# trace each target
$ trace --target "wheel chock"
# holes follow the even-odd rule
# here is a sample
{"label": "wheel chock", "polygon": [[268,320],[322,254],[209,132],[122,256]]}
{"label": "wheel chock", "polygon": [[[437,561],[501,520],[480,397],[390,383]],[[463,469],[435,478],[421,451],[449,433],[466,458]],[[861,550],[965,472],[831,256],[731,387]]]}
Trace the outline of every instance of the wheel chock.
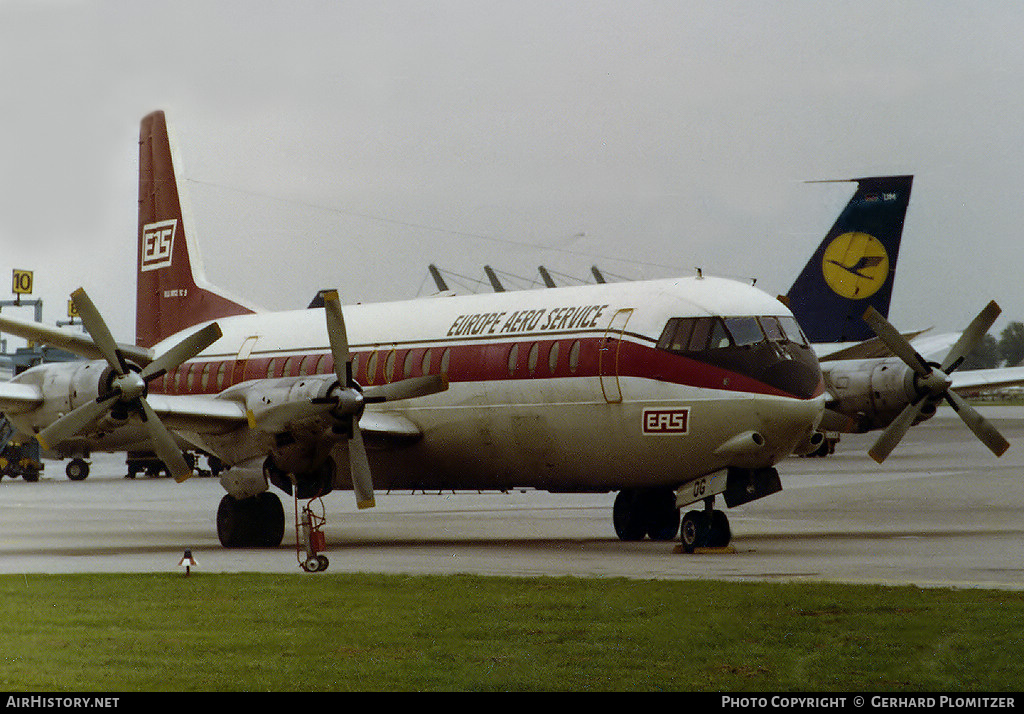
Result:
{"label": "wheel chock", "polygon": [[[705,555],[711,554],[715,555],[728,554],[735,554],[737,551],[734,545],[729,545],[720,547],[695,547],[692,554],[696,555],[700,554]],[[679,554],[689,554],[680,543],[674,547],[672,552]]]}

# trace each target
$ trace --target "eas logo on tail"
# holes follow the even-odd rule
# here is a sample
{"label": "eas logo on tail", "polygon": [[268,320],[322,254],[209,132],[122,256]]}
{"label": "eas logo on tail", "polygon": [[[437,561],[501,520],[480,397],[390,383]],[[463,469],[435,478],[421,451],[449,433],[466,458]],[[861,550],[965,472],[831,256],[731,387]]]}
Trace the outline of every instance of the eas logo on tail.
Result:
{"label": "eas logo on tail", "polygon": [[824,253],[822,261],[822,271],[826,282],[835,293],[847,299],[863,299],[871,296],[885,284],[889,274],[889,261],[887,253],[881,242],[874,237],[862,232],[848,232],[838,236],[829,244]]}
{"label": "eas logo on tail", "polygon": [[149,224],[143,225],[143,244],[140,271],[148,271],[170,266],[172,262],[172,252],[177,223],[177,219],[173,219]]}

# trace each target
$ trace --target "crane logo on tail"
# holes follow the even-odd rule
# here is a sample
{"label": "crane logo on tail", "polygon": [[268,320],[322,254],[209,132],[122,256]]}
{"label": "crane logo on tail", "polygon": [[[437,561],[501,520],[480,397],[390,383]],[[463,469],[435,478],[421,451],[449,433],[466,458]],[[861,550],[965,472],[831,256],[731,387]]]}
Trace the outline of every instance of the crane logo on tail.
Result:
{"label": "crane logo on tail", "polygon": [[140,271],[148,271],[170,266],[172,262],[172,253],[177,224],[177,219],[172,219],[143,225],[143,232]]}
{"label": "crane logo on tail", "polygon": [[881,241],[870,235],[862,232],[848,232],[840,235],[833,239],[826,249],[822,259],[822,271],[826,282],[835,293],[845,298],[855,300],[868,298],[879,290],[885,283],[889,275],[889,257]]}

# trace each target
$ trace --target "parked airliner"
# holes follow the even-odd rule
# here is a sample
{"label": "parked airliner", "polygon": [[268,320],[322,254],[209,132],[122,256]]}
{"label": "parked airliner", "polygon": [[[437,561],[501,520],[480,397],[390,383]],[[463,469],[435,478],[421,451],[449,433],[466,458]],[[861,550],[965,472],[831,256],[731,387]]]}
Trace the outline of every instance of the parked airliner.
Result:
{"label": "parked airliner", "polygon": [[[140,141],[137,328],[136,345],[117,344],[84,288],[71,295],[91,338],[1,318],[0,329],[75,351],[88,361],[37,366],[0,387],[0,407],[17,427],[59,453],[124,449],[149,442],[178,481],[193,473],[179,450],[187,444],[233,467],[220,479],[227,492],[218,507],[218,535],[226,547],[277,546],[284,536],[284,510],[272,486],[301,499],[314,499],[336,489],[352,489],[360,508],[374,505],[374,488],[485,489],[527,487],[560,492],[618,492],[612,515],[620,538],[674,538],[680,526],[685,549],[726,545],[732,537],[725,514],[712,506],[719,494],[730,508],[777,492],[782,486],[775,465],[788,456],[816,449],[826,393],[817,357],[788,308],[753,285],[707,276],[341,306],[337,291],[326,291],[323,309],[263,312],[208,285],[202,273],[162,111],[143,119]],[[681,516],[689,504],[703,504]]]}

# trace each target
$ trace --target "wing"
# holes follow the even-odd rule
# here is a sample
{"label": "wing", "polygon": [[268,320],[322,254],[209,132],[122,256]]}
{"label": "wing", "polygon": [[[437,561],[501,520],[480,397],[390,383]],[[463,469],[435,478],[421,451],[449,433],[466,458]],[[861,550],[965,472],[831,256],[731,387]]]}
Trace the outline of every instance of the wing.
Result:
{"label": "wing", "polygon": [[[857,359],[869,359],[891,357],[892,353],[878,337],[859,342],[849,343],[823,343],[813,345],[817,357],[821,362]],[[914,332],[902,333],[907,340],[913,340],[927,330],[922,330]],[[946,346],[947,351],[955,340],[955,336]]]}
{"label": "wing", "polygon": [[952,382],[951,389],[961,394],[1010,386],[1024,386],[1024,366],[964,371],[951,374]]}
{"label": "wing", "polygon": [[44,403],[41,389],[37,385],[8,382],[0,382],[0,412],[11,414],[17,414],[35,409]]}
{"label": "wing", "polygon": [[[257,428],[271,433],[287,429],[288,418],[284,415],[291,407],[304,406],[304,410],[288,415],[297,419],[309,417],[314,412],[327,413],[327,407],[321,406],[312,407],[294,402],[287,404],[270,418],[262,418],[255,425],[241,400],[212,397],[151,394],[146,398],[153,410],[167,426],[174,431],[187,432],[203,435],[220,435],[242,428]],[[396,413],[368,410],[364,412],[359,423],[369,445],[375,448],[391,448],[410,444],[422,438],[422,432],[416,424],[407,418]]]}
{"label": "wing", "polygon": [[211,435],[227,433],[247,424],[245,409],[244,405],[237,401],[212,397],[156,394],[148,394],[147,400],[153,410],[169,429]]}
{"label": "wing", "polygon": [[[48,344],[87,359],[104,359],[104,354],[90,337],[43,325],[39,323],[23,321],[0,316],[0,332],[9,333],[27,340]],[[154,354],[150,349],[119,343],[116,346],[125,357],[144,367],[153,360]]]}

